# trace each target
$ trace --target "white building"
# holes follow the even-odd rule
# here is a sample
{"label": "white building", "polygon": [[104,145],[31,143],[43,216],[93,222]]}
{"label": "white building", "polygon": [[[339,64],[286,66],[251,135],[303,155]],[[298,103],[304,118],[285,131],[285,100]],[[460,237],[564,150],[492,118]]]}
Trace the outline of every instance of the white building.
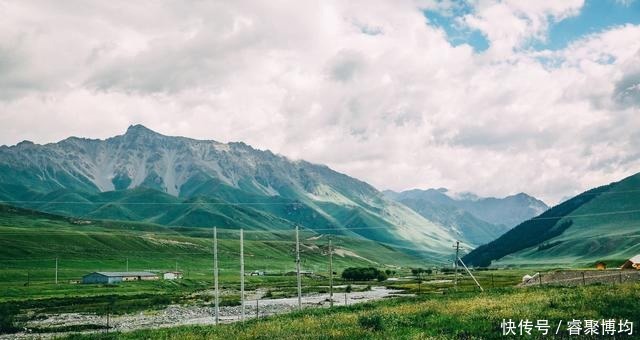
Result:
{"label": "white building", "polygon": [[156,280],[159,278],[156,274],[148,272],[96,272],[85,275],[82,279],[82,283],[86,284],[107,283],[116,283],[126,281],[139,281]]}
{"label": "white building", "polygon": [[165,272],[163,275],[163,279],[168,280],[182,279],[183,277],[183,276],[182,272],[173,271],[171,272]]}

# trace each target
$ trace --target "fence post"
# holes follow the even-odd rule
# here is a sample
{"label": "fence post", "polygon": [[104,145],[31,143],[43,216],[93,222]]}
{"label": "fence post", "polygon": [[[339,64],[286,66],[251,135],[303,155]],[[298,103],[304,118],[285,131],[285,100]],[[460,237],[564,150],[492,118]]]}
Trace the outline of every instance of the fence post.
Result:
{"label": "fence post", "polygon": [[585,274],[583,270],[582,275],[583,286],[584,286],[586,285]]}
{"label": "fence post", "polygon": [[622,271],[622,269],[619,274],[619,279],[621,285],[623,281]]}
{"label": "fence post", "polygon": [[543,274],[539,273],[539,284],[541,287],[542,283],[542,275]]}
{"label": "fence post", "polygon": [[494,274],[492,272],[491,276],[492,288],[495,288],[494,278]]}

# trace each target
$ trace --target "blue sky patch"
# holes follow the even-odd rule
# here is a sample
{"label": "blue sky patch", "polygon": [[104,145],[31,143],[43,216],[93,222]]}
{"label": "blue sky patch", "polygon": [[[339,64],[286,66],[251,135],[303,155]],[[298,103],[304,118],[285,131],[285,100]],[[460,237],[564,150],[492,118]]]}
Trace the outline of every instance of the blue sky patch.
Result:
{"label": "blue sky patch", "polygon": [[[616,26],[628,24],[640,24],[640,0],[587,0],[577,16],[567,18],[561,21],[551,23],[545,40],[532,40],[525,48],[536,50],[560,50],[577,40],[590,34],[601,32]],[[424,14],[430,24],[444,30],[450,43],[454,46],[469,44],[477,52],[481,52],[489,48],[489,43],[484,35],[478,30],[463,27],[456,22],[456,18],[472,13],[473,9],[470,5],[466,4],[457,7],[450,12],[445,14],[435,11],[425,11]]]}
{"label": "blue sky patch", "polygon": [[489,43],[485,36],[479,30],[471,29],[467,27],[463,27],[456,22],[456,18],[471,13],[472,9],[467,3],[454,9],[452,13],[444,14],[436,11],[424,10],[424,14],[430,24],[444,30],[450,43],[454,46],[457,46],[463,44],[469,44],[477,52],[481,52],[489,48]]}
{"label": "blue sky patch", "polygon": [[626,4],[622,1],[608,0],[588,0],[585,3],[578,16],[567,18],[550,26],[547,39],[546,41],[536,41],[530,46],[534,49],[560,50],[566,47],[572,42],[582,37],[592,34],[604,31],[610,28],[626,24],[640,24],[640,1],[632,1]]}

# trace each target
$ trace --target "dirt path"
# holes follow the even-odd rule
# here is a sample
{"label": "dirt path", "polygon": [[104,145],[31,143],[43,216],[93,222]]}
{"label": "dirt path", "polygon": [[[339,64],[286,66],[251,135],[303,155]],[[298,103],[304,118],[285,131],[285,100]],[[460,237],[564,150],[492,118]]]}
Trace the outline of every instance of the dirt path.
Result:
{"label": "dirt path", "polygon": [[[170,327],[182,325],[215,325],[214,310],[213,306],[188,306],[172,305],[160,311],[113,316],[109,319],[110,331],[130,331],[140,329]],[[247,319],[256,317],[256,309],[259,317],[290,312],[296,309],[298,304],[297,297],[289,298],[250,300],[245,300],[245,315]],[[27,327],[60,327],[78,325],[106,325],[106,316],[100,315],[71,313],[49,315],[45,319],[28,322]],[[402,291],[389,289],[385,287],[372,287],[371,291],[334,294],[334,306],[367,302],[397,295]],[[303,296],[303,308],[329,307],[329,294],[312,294]],[[221,323],[228,323],[240,321],[241,317],[241,306],[235,306],[231,307],[221,306],[219,319]],[[61,333],[31,334],[26,332],[16,334],[0,336],[0,339],[33,338],[49,338],[62,335]]]}

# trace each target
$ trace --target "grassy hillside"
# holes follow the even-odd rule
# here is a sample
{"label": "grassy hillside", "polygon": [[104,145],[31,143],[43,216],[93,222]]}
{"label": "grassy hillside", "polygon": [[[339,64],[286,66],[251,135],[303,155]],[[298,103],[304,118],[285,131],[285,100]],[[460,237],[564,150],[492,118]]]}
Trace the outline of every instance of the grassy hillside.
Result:
{"label": "grassy hillside", "polygon": [[478,248],[466,256],[463,260],[474,265],[485,266],[492,262],[496,265],[574,266],[579,265],[589,266],[598,261],[604,260],[612,265],[617,265],[632,256],[640,253],[640,173],[621,181],[587,191],[553,208],[539,216],[523,223],[493,242]]}
{"label": "grassy hillside", "polygon": [[[372,206],[366,207],[340,204],[330,201],[299,200],[277,196],[255,195],[217,182],[209,181],[208,191],[201,191],[190,193],[204,196],[176,197],[154,189],[141,187],[133,189],[95,193],[73,191],[62,189],[45,194],[33,194],[19,204],[26,208],[85,219],[136,221],[169,226],[198,227],[209,228],[213,226],[230,229],[267,230],[291,230],[297,225],[322,233],[364,238],[391,244],[412,256],[421,256],[435,262],[443,263],[442,252],[447,251],[452,239],[439,225],[435,225],[404,206],[393,202],[376,201],[373,205],[383,207],[371,212]],[[410,231],[403,233],[402,227]]]}
{"label": "grassy hillside", "polygon": [[[0,285],[4,292],[2,299],[38,296],[43,284],[49,285],[53,283],[55,274],[55,259],[58,258],[59,280],[65,286],[59,289],[59,294],[65,295],[65,287],[74,291],[79,286],[66,284],[70,280],[76,280],[90,271],[121,271],[126,269],[127,258],[130,270],[144,270],[165,271],[177,268],[185,273],[187,279],[207,285],[212,281],[212,229],[179,227],[166,227],[152,224],[115,221],[99,221],[71,218],[0,205]],[[279,275],[295,269],[294,256],[295,243],[293,230],[275,231],[246,231],[245,236],[245,271],[260,270]],[[367,240],[340,236],[332,236],[336,251],[334,258],[334,269],[339,271],[348,266],[374,266],[382,268],[389,266],[423,265],[420,261],[392,247]],[[224,283],[235,284],[239,281],[239,230],[219,229],[219,255],[221,278]],[[327,248],[328,236],[306,231],[301,233],[301,253],[303,269],[327,274]]]}

